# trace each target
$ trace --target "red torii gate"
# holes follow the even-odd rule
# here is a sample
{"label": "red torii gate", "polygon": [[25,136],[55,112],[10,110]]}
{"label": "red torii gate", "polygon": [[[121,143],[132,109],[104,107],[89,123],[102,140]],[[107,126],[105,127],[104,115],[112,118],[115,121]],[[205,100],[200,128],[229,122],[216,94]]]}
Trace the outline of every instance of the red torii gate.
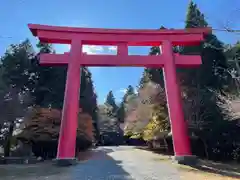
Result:
{"label": "red torii gate", "polygon": [[[172,47],[175,45],[187,46],[185,45],[197,45],[204,39],[204,35],[211,33],[211,28],[176,30],[147,30],[113,29],[81,28],[65,27],[30,24],[28,26],[34,36],[37,36],[41,42],[46,43],[70,44],[71,48],[69,53],[59,54],[40,54],[40,64],[57,65],[68,65],[66,85],[63,110],[61,124],[58,147],[57,160],[73,160],[75,157],[75,148],[76,138],[77,120],[79,108],[80,78],[80,66],[127,66],[146,67],[163,68],[164,72],[165,87],[168,104],[168,108],[171,124],[175,156],[176,160],[182,161],[186,158],[192,157],[189,139],[184,119],[182,107],[180,90],[177,82],[176,67],[188,67],[199,66],[201,63],[201,57],[196,55],[181,55],[173,53]],[[117,55],[87,55],[82,52],[82,45],[110,45],[117,46]],[[128,55],[128,46],[161,46],[162,51],[161,55],[155,56]]]}

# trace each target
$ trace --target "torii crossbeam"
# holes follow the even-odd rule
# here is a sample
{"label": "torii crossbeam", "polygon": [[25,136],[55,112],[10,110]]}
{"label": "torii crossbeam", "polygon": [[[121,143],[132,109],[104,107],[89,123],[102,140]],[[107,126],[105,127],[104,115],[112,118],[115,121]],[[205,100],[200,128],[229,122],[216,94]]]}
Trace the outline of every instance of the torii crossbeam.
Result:
{"label": "torii crossbeam", "polygon": [[[37,36],[42,43],[48,43],[71,44],[70,52],[62,54],[40,54],[40,64],[55,65],[68,65],[68,69],[67,76],[65,93],[58,148],[57,159],[61,161],[65,160],[67,161],[75,158],[75,148],[78,111],[79,107],[80,79],[80,67],[85,66],[129,66],[144,67],[163,68],[164,72],[165,86],[172,132],[175,156],[176,160],[183,160],[191,156],[190,144],[183,113],[179,87],[177,82],[176,67],[192,67],[201,65],[201,56],[191,56],[175,54],[172,49],[174,45],[188,46],[189,45],[196,45],[204,40],[204,35],[211,33],[211,28],[176,30],[145,30],[115,29],[80,28],[64,27],[29,24],[29,27],[34,36]],[[82,52],[82,45],[110,45],[117,46],[117,55],[87,55]],[[128,46],[161,46],[162,51],[161,55],[155,56],[128,55]]]}

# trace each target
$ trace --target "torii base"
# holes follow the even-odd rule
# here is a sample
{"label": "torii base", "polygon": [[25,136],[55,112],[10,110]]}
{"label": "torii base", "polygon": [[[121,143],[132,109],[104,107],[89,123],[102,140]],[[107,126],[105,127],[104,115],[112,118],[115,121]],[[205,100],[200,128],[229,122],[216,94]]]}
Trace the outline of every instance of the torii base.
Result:
{"label": "torii base", "polygon": [[178,164],[187,165],[196,165],[198,162],[197,156],[191,155],[187,155],[183,156],[174,156],[173,155],[172,160]]}
{"label": "torii base", "polygon": [[70,159],[71,158],[67,159],[54,159],[53,161],[54,165],[58,166],[62,166],[60,167],[65,166],[77,165],[78,161],[76,158]]}

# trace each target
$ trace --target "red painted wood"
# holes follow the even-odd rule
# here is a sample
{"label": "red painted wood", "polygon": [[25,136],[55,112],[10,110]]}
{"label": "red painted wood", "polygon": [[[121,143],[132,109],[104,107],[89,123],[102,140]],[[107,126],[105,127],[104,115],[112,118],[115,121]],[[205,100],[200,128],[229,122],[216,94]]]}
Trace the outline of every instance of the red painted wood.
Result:
{"label": "red painted wood", "polygon": [[[155,68],[164,66],[164,61],[169,61],[163,55],[157,56],[146,56],[134,55],[126,56],[106,55],[82,55],[82,56],[81,60],[79,60],[81,65],[84,66],[116,66],[147,67],[155,67]],[[51,65],[64,65],[68,64],[69,60],[69,55],[70,54],[67,53],[63,54],[41,54],[40,57],[40,64]],[[175,54],[175,64],[179,67],[191,67],[198,66],[202,63],[201,58],[200,56],[196,55],[181,55]]]}
{"label": "red painted wood", "polygon": [[31,30],[34,36],[37,36],[37,33],[39,30],[44,31],[51,31],[73,33],[87,33],[94,34],[92,33],[109,34],[133,34],[131,35],[138,34],[142,34],[149,35],[153,34],[157,35],[161,34],[170,35],[177,34],[175,35],[190,34],[197,34],[202,33],[207,34],[211,33],[211,28],[198,28],[178,29],[154,29],[156,30],[148,29],[116,29],[96,28],[88,28],[74,27],[54,26],[35,24],[28,24],[29,29]]}
{"label": "red painted wood", "polygon": [[173,42],[173,45],[182,45],[180,46],[187,45],[196,45],[200,43],[203,39],[203,34],[184,34],[180,36],[178,35],[158,35],[160,36],[152,35],[132,35],[104,34],[105,35],[97,34],[78,34],[74,33],[70,34],[63,32],[57,32],[41,31],[37,34],[39,38],[42,42],[49,43],[70,44],[72,39],[78,39],[83,41],[83,44],[90,45],[115,45],[119,42],[125,42],[129,45],[134,46],[150,46],[161,45],[162,40],[163,41],[169,41]]}
{"label": "red painted wood", "polygon": [[117,56],[119,56],[123,57],[123,55],[125,59],[125,56],[128,56],[128,45],[125,43],[121,43],[123,44],[118,44],[117,49]]}
{"label": "red painted wood", "polygon": [[65,65],[69,63],[70,55],[69,53],[65,54],[46,54],[42,53],[41,55],[40,53],[40,64],[48,65],[53,66],[53,65],[56,66]]}
{"label": "red painted wood", "polygon": [[[70,54],[66,53],[61,55],[53,54],[42,54],[40,57],[40,63],[50,65],[68,65],[68,69],[64,102],[59,141],[57,158],[61,159],[72,158],[75,156],[75,148],[77,121],[77,117],[79,105],[80,77],[80,66],[134,66],[164,68],[164,73],[166,93],[168,102],[168,107],[172,130],[175,154],[178,156],[191,155],[190,145],[183,114],[180,91],[177,81],[176,67],[191,67],[201,65],[201,60],[200,56],[185,56],[177,54],[173,54],[172,49],[172,45],[192,45],[199,44],[203,39],[206,34],[211,33],[211,28],[176,30],[129,30],[86,28],[75,28],[30,24],[28,25],[34,36],[37,36],[41,42],[53,43],[72,44]],[[117,55],[90,55],[82,54],[82,44],[97,45],[114,45],[118,46],[118,51]],[[151,46],[157,46],[162,45],[162,54],[159,56],[128,56],[128,45]]]}
{"label": "red painted wood", "polygon": [[78,123],[79,102],[80,86],[80,63],[79,59],[81,58],[82,48],[81,42],[75,41],[73,41],[72,44],[69,56],[69,60],[68,67],[66,84],[65,91],[64,100],[64,104],[62,114],[61,126],[59,136],[58,150],[57,155],[57,159],[71,159],[75,157],[75,148]]}
{"label": "red painted wood", "polygon": [[124,42],[130,45],[151,46],[160,45],[162,41],[166,41],[166,40],[170,41],[175,45],[194,45],[198,43],[203,40],[203,36],[208,33],[211,32],[211,28],[204,28],[200,29],[194,28],[195,29],[177,30],[139,30],[127,29],[129,30],[124,29],[120,30],[112,29],[85,28],[76,28],[53,26],[40,25],[32,24],[28,25],[34,36],[38,36],[42,42],[51,43],[70,44],[72,39],[77,39],[82,40],[83,44],[104,45],[115,45],[120,42]]}
{"label": "red painted wood", "polygon": [[174,62],[174,55],[172,51],[172,44],[169,42],[164,42],[162,46],[162,52],[167,61],[165,61],[165,64],[163,69],[164,71],[165,87],[167,100],[168,104],[168,108],[171,125],[172,134],[173,138],[174,151],[176,156],[180,156],[191,155],[190,144],[185,123],[181,99],[181,95],[177,81],[176,66]]}

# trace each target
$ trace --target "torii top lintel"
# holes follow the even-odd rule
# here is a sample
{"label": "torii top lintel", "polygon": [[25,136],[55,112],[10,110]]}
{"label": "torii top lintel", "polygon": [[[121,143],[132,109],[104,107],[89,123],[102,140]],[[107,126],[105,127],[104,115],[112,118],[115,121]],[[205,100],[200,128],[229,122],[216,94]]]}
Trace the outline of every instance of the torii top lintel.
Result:
{"label": "torii top lintel", "polygon": [[71,44],[72,40],[77,39],[81,40],[83,44],[92,45],[117,45],[120,43],[125,43],[131,46],[156,46],[161,45],[161,42],[166,41],[170,41],[174,45],[193,45],[198,44],[204,39],[204,35],[211,33],[211,28],[192,28],[181,30],[176,29],[172,30],[164,29],[156,30],[124,29],[111,29],[89,28],[63,27],[57,26],[53,26],[33,24],[28,24],[28,26],[34,36],[37,36],[41,42],[50,43],[67,44]]}

